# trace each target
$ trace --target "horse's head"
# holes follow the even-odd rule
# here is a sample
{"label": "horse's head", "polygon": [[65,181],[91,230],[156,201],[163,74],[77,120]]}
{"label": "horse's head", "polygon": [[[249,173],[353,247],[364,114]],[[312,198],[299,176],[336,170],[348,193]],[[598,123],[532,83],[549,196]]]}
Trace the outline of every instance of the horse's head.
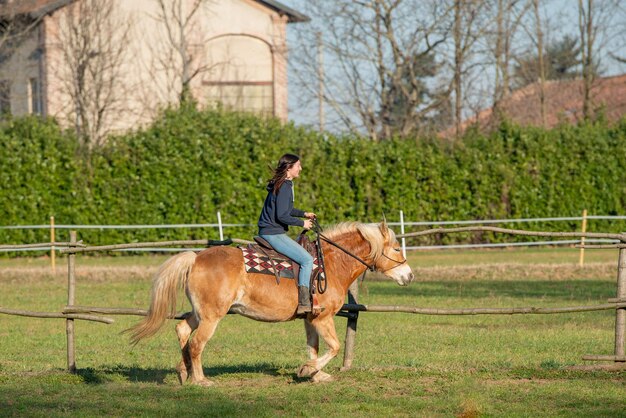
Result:
{"label": "horse's head", "polygon": [[[387,227],[386,220],[379,224],[366,224],[358,222],[346,222],[338,224],[326,231],[322,238],[361,263],[374,270],[380,272],[393,279],[400,285],[406,286],[415,278],[402,253],[394,232]],[[369,249],[363,244],[363,240],[368,244]]]}
{"label": "horse's head", "polygon": [[382,247],[379,254],[375,260],[375,266],[376,270],[393,279],[401,286],[406,286],[414,279],[414,275],[403,254],[394,232],[388,228],[386,221],[383,220],[378,226],[382,239]]}

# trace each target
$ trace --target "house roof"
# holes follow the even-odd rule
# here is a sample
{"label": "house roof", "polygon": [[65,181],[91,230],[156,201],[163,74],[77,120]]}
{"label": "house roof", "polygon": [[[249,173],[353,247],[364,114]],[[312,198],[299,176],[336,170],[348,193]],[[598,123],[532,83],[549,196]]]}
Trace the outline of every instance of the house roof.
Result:
{"label": "house roof", "polygon": [[39,18],[60,8],[72,2],[74,0],[9,0],[0,5],[0,16],[8,17],[7,16],[23,15],[27,14],[34,18]]}
{"label": "house roof", "polygon": [[[39,18],[60,8],[70,3],[75,0],[9,0],[0,5],[0,16],[11,16],[27,14],[34,18]],[[305,22],[310,21],[309,17],[290,8],[277,1],[269,0],[254,0],[264,6],[277,12],[282,15],[287,15],[289,23]]]}
{"label": "house roof", "polygon": [[[572,79],[570,80],[554,80],[545,82],[546,123],[546,127],[553,127],[562,122],[575,123],[583,118],[583,79]],[[616,121],[626,115],[626,74],[617,76],[595,79],[591,91],[592,110],[601,110],[608,121]],[[522,125],[542,125],[539,93],[540,95],[540,85],[538,81],[515,91],[501,102],[499,106],[504,115],[510,120]],[[471,126],[478,125],[479,129],[489,128],[496,120],[493,113],[493,107],[481,111],[475,116],[464,121],[461,126],[462,131]],[[455,131],[453,126],[440,134],[445,137],[453,135]]]}
{"label": "house roof", "polygon": [[288,22],[291,23],[306,22],[311,21],[309,17],[294,10],[277,1],[269,0],[254,0],[277,12],[282,15],[286,15],[288,18]]}

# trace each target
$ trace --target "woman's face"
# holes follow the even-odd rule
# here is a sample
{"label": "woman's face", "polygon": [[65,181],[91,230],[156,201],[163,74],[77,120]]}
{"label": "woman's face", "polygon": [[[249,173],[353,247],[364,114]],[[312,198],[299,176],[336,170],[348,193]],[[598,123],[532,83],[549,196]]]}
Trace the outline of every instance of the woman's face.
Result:
{"label": "woman's face", "polygon": [[298,177],[302,169],[300,160],[298,160],[292,167],[287,170],[287,178],[290,179],[294,179]]}

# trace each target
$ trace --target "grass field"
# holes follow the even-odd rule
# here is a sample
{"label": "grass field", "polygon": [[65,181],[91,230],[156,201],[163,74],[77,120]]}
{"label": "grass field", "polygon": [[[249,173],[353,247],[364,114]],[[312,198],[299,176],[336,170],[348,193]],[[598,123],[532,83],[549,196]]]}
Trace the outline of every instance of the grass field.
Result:
{"label": "grass field", "polygon": [[[65,327],[62,319],[37,319],[0,315],[0,416],[380,416],[589,416],[626,417],[626,372],[593,371],[579,368],[584,354],[612,354],[614,338],[614,311],[602,311],[564,315],[486,316],[434,316],[364,313],[359,319],[356,354],[352,370],[340,372],[342,353],[325,369],[336,377],[334,382],[317,385],[297,379],[295,372],[306,356],[303,327],[300,321],[281,324],[263,324],[232,315],[225,318],[206,348],[203,363],[206,373],[218,384],[210,389],[178,385],[173,367],[180,357],[171,320],[157,337],[132,347],[120,332],[140,318],[117,316],[113,325],[76,321],[77,374],[66,374]],[[360,286],[360,303],[442,307],[570,306],[602,303],[615,295],[616,251],[586,251],[586,267],[578,268],[578,251],[571,249],[520,249],[516,250],[413,252],[408,257],[418,279],[406,289],[371,276]],[[151,276],[166,256],[86,258],[78,255],[76,305],[147,308]],[[66,303],[67,296],[64,258],[59,260],[57,275],[50,275],[48,258],[0,259],[0,307],[59,312]],[[336,318],[337,331],[343,341],[346,319]],[[189,306],[180,302],[181,312]]]}

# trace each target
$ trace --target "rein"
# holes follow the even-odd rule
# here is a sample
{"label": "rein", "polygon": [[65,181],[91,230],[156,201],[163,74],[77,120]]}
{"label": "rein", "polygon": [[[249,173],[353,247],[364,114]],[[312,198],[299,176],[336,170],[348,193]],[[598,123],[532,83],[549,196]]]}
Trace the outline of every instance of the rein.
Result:
{"label": "rein", "polygon": [[[313,230],[317,235],[318,242],[320,238],[330,244],[339,249],[359,262],[372,272],[376,271],[376,267],[372,264],[369,264],[361,258],[355,254],[343,247],[337,243],[331,240],[322,234],[322,229],[317,220],[318,219],[313,219]],[[383,273],[407,262],[407,260],[400,262],[389,257],[383,252],[381,255],[390,260],[396,263],[396,265],[390,268],[380,271]]]}
{"label": "rein", "polygon": [[322,234],[322,229],[317,220],[318,219],[313,219],[313,231],[317,234],[318,238],[320,238],[339,249],[345,253],[358,261],[362,264],[366,266],[371,272],[375,271],[375,266],[371,265],[366,262],[361,258],[343,247],[335,242],[331,240]]}
{"label": "rein", "polygon": [[345,253],[358,261],[362,264],[367,267],[367,269],[371,271],[375,271],[375,266],[369,264],[359,257],[335,242],[329,239],[319,232],[318,234],[323,240],[339,249]]}

